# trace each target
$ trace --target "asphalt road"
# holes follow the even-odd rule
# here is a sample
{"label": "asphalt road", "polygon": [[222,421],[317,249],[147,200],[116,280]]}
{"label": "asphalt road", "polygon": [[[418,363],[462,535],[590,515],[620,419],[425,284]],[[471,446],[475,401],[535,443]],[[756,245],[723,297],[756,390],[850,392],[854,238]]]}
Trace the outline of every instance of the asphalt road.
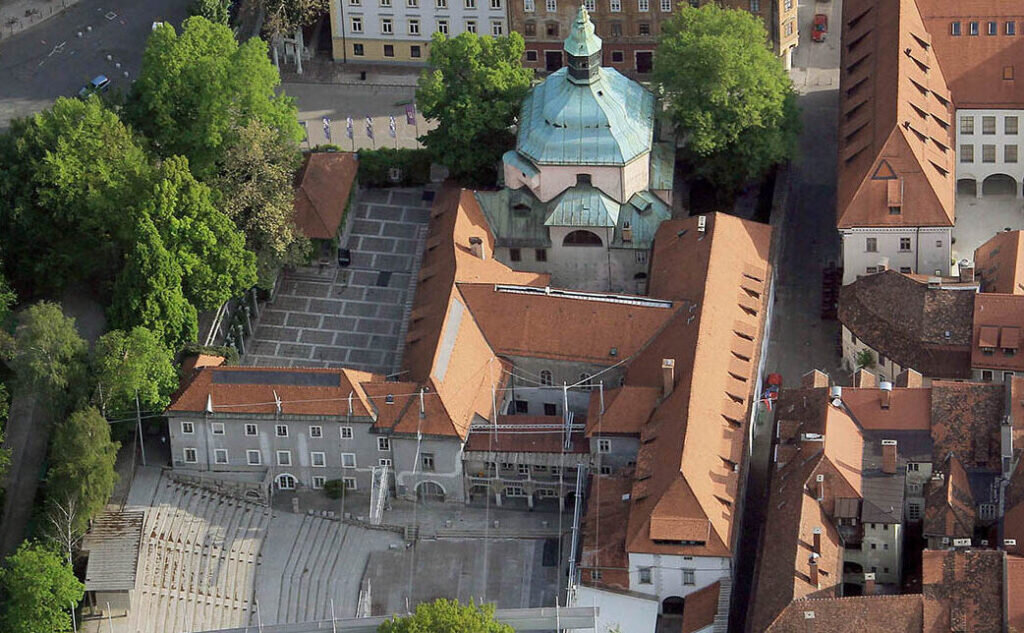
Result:
{"label": "asphalt road", "polygon": [[143,50],[154,21],[166,21],[178,26],[185,17],[189,0],[80,0],[77,4],[54,17],[0,42],[0,129],[7,128],[13,118],[28,116],[49,106],[58,96],[74,96],[80,87],[98,74],[105,74],[112,79],[112,89],[126,90],[139,71]]}

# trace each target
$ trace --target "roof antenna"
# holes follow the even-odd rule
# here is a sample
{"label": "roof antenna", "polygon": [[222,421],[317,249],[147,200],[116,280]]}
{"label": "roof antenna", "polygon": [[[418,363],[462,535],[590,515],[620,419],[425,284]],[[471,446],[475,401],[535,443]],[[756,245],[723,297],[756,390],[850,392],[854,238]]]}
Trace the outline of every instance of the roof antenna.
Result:
{"label": "roof antenna", "polygon": [[275,390],[274,389],[273,393],[275,401],[276,409],[278,415],[282,414],[282,402]]}

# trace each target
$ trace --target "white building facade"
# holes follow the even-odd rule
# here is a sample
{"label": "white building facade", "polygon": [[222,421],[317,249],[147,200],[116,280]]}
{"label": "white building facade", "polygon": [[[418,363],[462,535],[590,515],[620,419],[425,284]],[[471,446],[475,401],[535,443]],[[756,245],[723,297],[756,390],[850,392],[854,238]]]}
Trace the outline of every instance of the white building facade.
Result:
{"label": "white building facade", "polygon": [[987,194],[1005,194],[1012,193],[1018,198],[1024,197],[1024,166],[1021,155],[1022,140],[1020,126],[1024,116],[1024,110],[1008,109],[958,109],[956,113],[958,158],[956,173],[958,184],[961,190],[973,187],[977,198]]}
{"label": "white building facade", "polygon": [[851,283],[861,276],[888,270],[911,274],[946,276],[950,274],[952,227],[903,226],[899,227],[869,227],[841,228],[843,264],[843,285]]}

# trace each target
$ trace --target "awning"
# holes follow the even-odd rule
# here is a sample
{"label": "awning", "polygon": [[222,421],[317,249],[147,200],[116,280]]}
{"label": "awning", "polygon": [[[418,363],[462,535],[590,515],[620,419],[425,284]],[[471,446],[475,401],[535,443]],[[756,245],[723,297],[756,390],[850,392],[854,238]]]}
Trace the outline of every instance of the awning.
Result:
{"label": "awning", "polygon": [[992,326],[983,326],[981,328],[979,340],[979,346],[985,348],[994,348],[998,346],[999,332],[999,328]]}

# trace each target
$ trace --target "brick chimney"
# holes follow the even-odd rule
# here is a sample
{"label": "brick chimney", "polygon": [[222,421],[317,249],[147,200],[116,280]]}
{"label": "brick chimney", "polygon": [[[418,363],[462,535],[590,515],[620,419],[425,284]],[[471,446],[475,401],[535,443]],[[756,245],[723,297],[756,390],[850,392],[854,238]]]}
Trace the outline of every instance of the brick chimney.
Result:
{"label": "brick chimney", "polygon": [[674,388],[674,359],[663,359],[662,364],[663,393],[662,395],[664,399],[670,396]]}
{"label": "brick chimney", "polygon": [[817,588],[819,587],[818,566],[818,561],[819,555],[815,553],[812,553],[809,559],[809,580],[810,584]]}
{"label": "brick chimney", "polygon": [[469,238],[470,252],[476,257],[480,259],[486,259],[483,249],[482,244],[482,238],[474,236]]}
{"label": "brick chimney", "polygon": [[815,369],[804,374],[801,379],[801,386],[805,388],[820,388],[829,386],[829,376],[820,370]]}
{"label": "brick chimney", "polygon": [[863,595],[874,595],[875,591],[875,574],[871,572],[864,573],[864,584]]}
{"label": "brick chimney", "polygon": [[896,377],[895,382],[896,386],[900,387],[915,388],[919,388],[923,386],[923,375],[912,369],[905,369]]}
{"label": "brick chimney", "polygon": [[874,374],[864,369],[859,369],[854,376],[854,386],[858,388],[873,388],[877,387],[877,378]]}
{"label": "brick chimney", "polygon": [[821,555],[821,543],[822,527],[815,527],[812,531],[812,550],[814,554]]}
{"label": "brick chimney", "polygon": [[969,265],[959,265],[959,280],[964,283],[975,282],[975,270],[973,266]]}
{"label": "brick chimney", "polygon": [[883,439],[881,444],[882,452],[882,472],[888,474],[895,474],[897,467],[897,440]]}

